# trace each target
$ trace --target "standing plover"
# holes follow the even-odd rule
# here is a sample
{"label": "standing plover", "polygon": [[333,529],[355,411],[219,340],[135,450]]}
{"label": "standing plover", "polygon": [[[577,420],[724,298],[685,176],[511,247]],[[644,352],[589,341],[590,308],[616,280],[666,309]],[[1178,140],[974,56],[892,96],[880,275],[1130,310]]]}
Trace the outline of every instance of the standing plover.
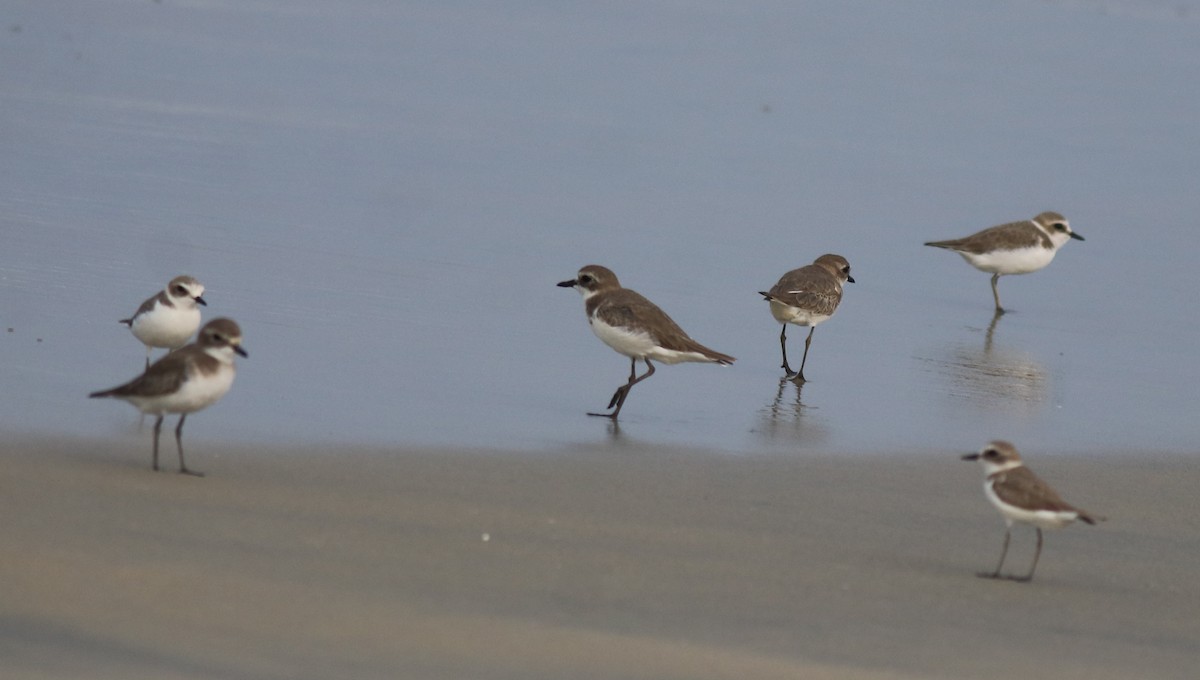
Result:
{"label": "standing plover", "polygon": [[994,226],[963,238],[929,242],[924,245],[946,249],[956,252],[975,268],[992,274],[991,283],[997,315],[1004,313],[997,291],[997,282],[1001,275],[1025,274],[1040,270],[1050,263],[1058,250],[1070,239],[1084,240],[1082,236],[1072,231],[1067,220],[1060,214],[1053,212],[1044,212],[1029,220]]}
{"label": "standing plover", "polygon": [[[758,291],[770,304],[770,310],[775,319],[783,324],[780,339],[783,361],[782,366],[788,377],[803,383],[805,379],[803,372],[812,336],[817,325],[831,318],[840,304],[844,282],[856,282],[850,275],[850,265],[844,257],[834,254],[825,254],[816,259],[814,263],[788,272],[768,291]],[[786,329],[788,323],[811,327],[805,341],[805,349],[799,371],[794,373],[788,364],[786,352]]]}
{"label": "standing plover", "polygon": [[131,403],[143,413],[156,415],[153,444],[152,469],[158,470],[159,437],[165,413],[179,413],[180,417],[175,432],[181,473],[202,476],[185,465],[181,439],[182,428],[187,415],[213,404],[226,394],[232,385],[235,375],[234,355],[248,356],[241,346],[242,334],[237,324],[230,319],[220,318],[208,322],[200,331],[196,342],[168,354],[151,365],[142,375],[119,387],[92,393],[90,397],[114,397]]}
{"label": "standing plover", "polygon": [[[579,270],[576,278],[558,283],[558,287],[573,287],[583,295],[588,322],[595,334],[608,346],[631,359],[631,373],[628,381],[616,390],[607,408],[616,408],[610,413],[591,413],[587,415],[607,417],[615,422],[631,387],[656,372],[651,359],[668,364],[687,362],[708,362],[728,365],[734,362],[734,358],[705,347],[691,338],[660,308],[633,290],[622,288],[615,274],[607,268],[596,265],[588,265]],[[648,370],[641,376],[636,376],[636,363],[639,359],[645,362]]]}
{"label": "standing plover", "polygon": [[197,305],[207,305],[203,298],[204,286],[193,277],[184,275],[173,278],[162,291],[144,301],[133,316],[119,321],[128,326],[135,337],[146,346],[146,366],[149,367],[152,350],[157,347],[173,350],[185,345],[200,326],[201,315]]}
{"label": "standing plover", "polygon": [[1031,580],[1037,565],[1043,542],[1042,529],[1055,529],[1064,527],[1078,520],[1092,525],[1104,519],[1066,503],[1057,492],[1027,468],[1013,445],[1005,441],[992,441],[979,452],[963,455],[963,460],[979,460],[985,470],[984,493],[1001,514],[1006,522],[1006,532],[1000,560],[995,570],[977,575],[988,578],[999,578],[1009,544],[1013,522],[1021,522],[1033,525],[1037,533],[1036,551],[1028,574],[1020,577],[1009,577],[1013,580],[1026,582]]}

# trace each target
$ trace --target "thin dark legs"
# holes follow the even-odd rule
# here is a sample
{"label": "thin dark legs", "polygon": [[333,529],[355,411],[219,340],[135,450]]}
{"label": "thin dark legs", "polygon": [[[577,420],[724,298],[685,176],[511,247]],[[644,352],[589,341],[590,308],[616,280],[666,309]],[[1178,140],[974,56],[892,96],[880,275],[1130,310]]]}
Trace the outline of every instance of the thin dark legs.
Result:
{"label": "thin dark legs", "polygon": [[[180,467],[179,473],[202,477],[204,473],[191,470],[187,467],[184,461],[184,455],[182,447],[181,438],[183,425],[187,414],[181,414],[175,433]],[[156,419],[154,429],[152,468],[155,472],[159,470],[159,440],[164,414],[159,414]]]}
{"label": "thin dark legs", "polygon": [[794,376],[795,374],[790,368],[787,358],[786,347],[786,334],[787,324],[783,323],[780,339],[783,361],[781,368],[783,368],[789,378]]}
{"label": "thin dark legs", "polygon": [[994,298],[996,315],[1004,314],[1005,310],[1001,306],[997,286],[1000,275],[999,273],[995,273],[991,279],[991,285]]}
{"label": "thin dark legs", "polygon": [[158,462],[159,458],[159,437],[164,416],[163,414],[159,414],[156,419],[153,434],[153,446],[152,467],[153,471],[159,471],[159,466]]}
{"label": "thin dark legs", "polygon": [[790,367],[787,360],[786,345],[786,332],[787,324],[785,323],[781,332],[780,340],[783,358],[783,363],[781,367],[785,370],[787,377],[801,383],[806,382],[803,371],[813,334],[815,330],[815,326],[810,326],[810,331],[805,341],[805,349],[802,358],[802,363],[799,372],[794,372]]}
{"label": "thin dark legs", "polygon": [[1043,540],[1042,530],[1038,527],[1037,532],[1037,544],[1034,558],[1031,565],[1029,573],[1024,578],[1016,578],[1015,580],[1026,582],[1031,581],[1039,559]]}
{"label": "thin dark legs", "polygon": [[1014,581],[1021,582],[1027,582],[1031,581],[1037,566],[1043,543],[1043,536],[1041,528],[1036,528],[1037,540],[1035,554],[1029,572],[1024,576],[1011,576],[1005,577],[1001,575],[1001,569],[1005,560],[1008,547],[1010,542],[1011,528],[1007,528],[1005,536],[1001,556],[996,568],[993,572],[982,572],[976,575],[980,577],[996,579],[1001,578],[1007,578]]}
{"label": "thin dark legs", "polygon": [[640,376],[636,376],[636,365],[637,359],[631,359],[631,370],[628,382],[617,389],[606,408],[613,408],[615,404],[615,410],[611,413],[598,413],[588,412],[590,416],[606,417],[611,419],[615,422],[631,388],[638,383],[654,374],[655,369],[648,359],[643,359],[647,367],[647,372]]}

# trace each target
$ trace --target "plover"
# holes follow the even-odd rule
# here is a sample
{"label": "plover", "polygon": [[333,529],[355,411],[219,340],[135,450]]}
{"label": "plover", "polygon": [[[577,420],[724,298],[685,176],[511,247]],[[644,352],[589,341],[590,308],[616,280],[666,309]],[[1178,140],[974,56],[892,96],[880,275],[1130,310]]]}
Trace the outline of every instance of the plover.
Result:
{"label": "plover", "polygon": [[[843,284],[856,282],[850,275],[850,265],[844,257],[834,254],[825,254],[816,259],[814,263],[788,272],[768,291],[758,291],[770,304],[770,310],[775,319],[783,324],[780,339],[783,361],[782,367],[789,378],[802,382],[806,381],[803,372],[813,333],[817,325],[829,319],[836,311],[842,298]],[[788,324],[811,327],[805,342],[805,349],[800,370],[794,373],[788,363],[786,352],[786,329]]]}
{"label": "plover", "polygon": [[1031,580],[1037,565],[1043,542],[1042,529],[1059,529],[1079,520],[1092,525],[1105,519],[1075,507],[1065,502],[1058,493],[1026,467],[1015,447],[1007,441],[993,441],[978,452],[964,455],[963,460],[980,460],[985,472],[984,492],[989,501],[998,509],[1006,523],[1006,531],[1000,560],[994,571],[979,573],[980,577],[999,578],[1006,555],[1014,521],[1034,525],[1037,533],[1036,551],[1028,574],[1020,577],[1009,577],[1013,580],[1027,582]]}
{"label": "plover", "polygon": [[998,278],[1003,275],[1025,274],[1040,270],[1050,263],[1059,249],[1070,239],[1084,241],[1083,237],[1072,231],[1068,222],[1061,214],[1054,212],[1043,212],[1030,220],[1009,223],[988,228],[964,238],[929,242],[924,245],[951,250],[959,254],[976,269],[993,274],[991,281],[996,313],[1001,315],[1005,311],[1001,306],[997,288]]}
{"label": "plover", "polygon": [[181,275],[172,279],[162,291],[144,301],[133,316],[119,321],[128,326],[135,337],[146,346],[146,368],[150,366],[150,357],[154,347],[165,348],[169,351],[184,346],[200,326],[201,315],[197,305],[207,305],[203,298],[204,286],[192,276]]}
{"label": "plover", "polygon": [[[686,362],[708,362],[728,365],[734,362],[734,358],[708,348],[693,340],[660,308],[633,290],[622,288],[615,274],[607,268],[589,264],[578,271],[576,278],[558,283],[558,287],[573,287],[583,295],[588,322],[595,334],[608,346],[631,359],[631,372],[628,381],[616,390],[607,408],[616,408],[610,413],[588,413],[593,416],[607,417],[616,421],[630,389],[655,373],[651,359],[667,364]],[[639,359],[645,362],[647,370],[642,376],[636,376],[636,364]]]}
{"label": "plover", "polygon": [[247,358],[247,352],[241,347],[242,335],[239,326],[229,318],[219,318],[209,322],[201,329],[195,342],[168,354],[151,365],[142,375],[119,387],[92,393],[89,397],[114,397],[131,403],[143,413],[157,415],[154,430],[152,468],[158,470],[159,437],[165,413],[179,413],[180,417],[175,432],[181,473],[202,476],[185,465],[181,439],[182,428],[187,415],[213,404],[226,394],[232,385],[235,376],[234,353]]}

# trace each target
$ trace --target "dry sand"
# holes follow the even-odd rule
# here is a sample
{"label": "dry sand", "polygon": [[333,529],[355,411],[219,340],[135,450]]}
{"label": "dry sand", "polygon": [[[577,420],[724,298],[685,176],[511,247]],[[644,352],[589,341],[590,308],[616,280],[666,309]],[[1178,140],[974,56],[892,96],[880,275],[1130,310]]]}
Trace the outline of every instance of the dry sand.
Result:
{"label": "dry sand", "polygon": [[[539,453],[408,450],[247,450],[191,440],[188,462],[210,474],[204,480],[150,471],[144,438],[125,441],[11,441],[1,450],[0,675],[6,678],[571,678],[1195,678],[1200,666],[1200,536],[1196,497],[1200,476],[1194,460],[1156,456],[1031,458],[1031,465],[1071,500],[1111,518],[1106,524],[1049,533],[1036,580],[1030,585],[976,578],[997,559],[1004,526],[982,497],[979,468],[952,455],[750,457],[634,446]],[[1018,531],[1009,557],[1015,570],[1028,566],[1033,533]]]}

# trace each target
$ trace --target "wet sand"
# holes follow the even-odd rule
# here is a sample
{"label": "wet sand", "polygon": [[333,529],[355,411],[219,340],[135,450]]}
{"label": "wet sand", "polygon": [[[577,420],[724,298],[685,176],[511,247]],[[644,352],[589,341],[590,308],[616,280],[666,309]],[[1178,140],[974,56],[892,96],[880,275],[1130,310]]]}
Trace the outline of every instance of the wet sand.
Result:
{"label": "wet sand", "polygon": [[[0,452],[0,543],[0,653],[6,677],[43,678],[1036,678],[1192,678],[1200,658],[1200,583],[1194,576],[1200,548],[1195,498],[1200,472],[1184,458],[1032,456],[1031,465],[1074,502],[1111,518],[1099,527],[1076,526],[1050,534],[1033,584],[978,579],[974,572],[994,566],[1004,527],[981,494],[979,467],[945,455],[755,457],[644,447],[530,453],[420,450],[247,450],[223,448],[199,438],[190,442],[189,464],[209,473],[203,480],[150,471],[142,439],[10,441]],[[1026,569],[1034,536],[1018,529],[1009,558],[1014,569]]]}

